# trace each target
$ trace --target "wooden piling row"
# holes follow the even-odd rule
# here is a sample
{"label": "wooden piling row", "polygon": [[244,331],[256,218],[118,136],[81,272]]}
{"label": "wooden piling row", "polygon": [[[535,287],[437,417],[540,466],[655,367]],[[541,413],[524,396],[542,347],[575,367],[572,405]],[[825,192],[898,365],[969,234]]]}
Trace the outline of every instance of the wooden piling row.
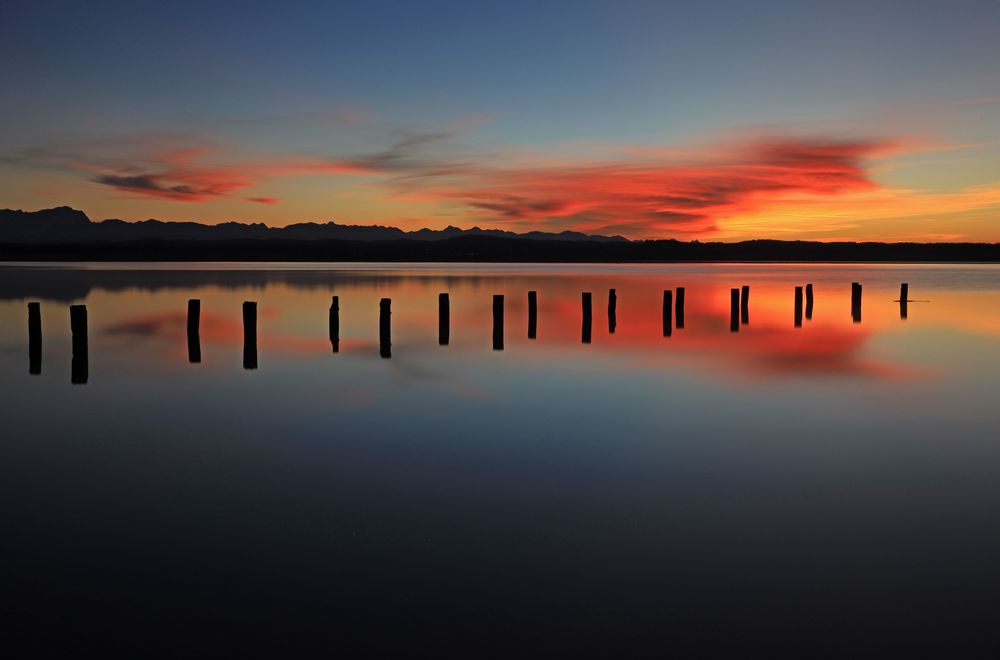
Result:
{"label": "wooden piling row", "polygon": [[[69,309],[72,340],[72,358],[71,381],[74,385],[88,382],[89,370],[88,316],[86,305],[71,305]],[[257,348],[257,302],[245,301],[242,306],[244,334],[243,367],[249,370],[258,369]],[[40,302],[28,302],[29,374],[41,374],[42,336]],[[684,328],[685,288],[677,286],[676,291],[663,290],[663,336],[671,337],[675,317],[677,329]],[[201,300],[189,299],[187,310],[187,333],[189,362],[201,362],[200,329]],[[749,285],[730,289],[730,331],[736,332],[749,322]],[[812,320],[814,305],[814,290],[812,282],[794,288],[794,327],[801,328],[804,320]],[[385,358],[391,357],[391,299],[382,298],[379,305],[379,335],[380,355]],[[493,295],[493,350],[504,350],[504,295]],[[446,347],[450,340],[450,299],[448,293],[439,293],[439,344]],[[339,297],[333,295],[329,312],[329,335],[333,352],[339,352],[340,330]],[[592,292],[582,292],[582,343],[589,344],[592,339]],[[528,339],[535,339],[537,335],[537,291],[528,291]],[[851,308],[853,323],[860,323],[862,316],[862,284],[852,281]],[[608,296],[608,334],[614,334],[617,323],[617,291],[611,287]],[[908,282],[900,284],[900,319],[907,319],[908,297]]]}

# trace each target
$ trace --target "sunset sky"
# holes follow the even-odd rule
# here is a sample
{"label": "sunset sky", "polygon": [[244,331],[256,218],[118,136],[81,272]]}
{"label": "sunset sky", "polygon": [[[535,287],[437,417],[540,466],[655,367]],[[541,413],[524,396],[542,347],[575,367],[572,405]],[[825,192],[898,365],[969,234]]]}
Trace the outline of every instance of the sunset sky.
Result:
{"label": "sunset sky", "polygon": [[0,208],[39,209],[66,204],[83,210],[92,218],[265,222],[276,226],[305,221],[395,225],[405,229],[480,226],[522,231],[570,229],[640,238],[973,241],[1000,241],[1000,0],[617,2],[214,2],[52,2],[45,0],[0,0]]}

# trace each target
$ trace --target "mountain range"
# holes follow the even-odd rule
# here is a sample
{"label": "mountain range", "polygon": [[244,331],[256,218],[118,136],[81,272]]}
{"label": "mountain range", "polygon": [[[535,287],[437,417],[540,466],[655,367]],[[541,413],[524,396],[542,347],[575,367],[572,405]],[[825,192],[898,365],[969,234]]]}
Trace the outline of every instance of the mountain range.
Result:
{"label": "mountain range", "polygon": [[450,226],[440,230],[424,229],[407,231],[394,227],[374,225],[370,226],[307,222],[272,228],[262,223],[227,222],[215,225],[207,225],[195,222],[166,222],[153,219],[135,222],[112,219],[94,222],[82,211],[63,206],[34,212],[8,209],[0,209],[0,243],[56,244],[113,243],[148,240],[183,241],[221,241],[278,239],[286,241],[341,240],[358,241],[394,241],[403,240],[438,241],[464,236],[485,236],[556,241],[628,242],[624,237],[592,235],[570,231],[551,233],[534,231],[520,234],[503,230],[474,228],[462,229]]}

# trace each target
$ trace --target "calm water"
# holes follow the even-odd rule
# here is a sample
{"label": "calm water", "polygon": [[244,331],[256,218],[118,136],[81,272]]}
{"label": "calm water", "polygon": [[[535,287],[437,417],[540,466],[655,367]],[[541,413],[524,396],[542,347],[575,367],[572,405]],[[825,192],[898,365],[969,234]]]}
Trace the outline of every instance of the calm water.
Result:
{"label": "calm water", "polygon": [[[3,398],[0,487],[3,630],[8,648],[47,650],[56,639],[143,655],[317,657],[340,655],[553,657],[558,654],[699,657],[906,657],[997,658],[1000,649],[1000,266],[699,265],[632,266],[248,265],[81,265],[0,266],[0,392]],[[89,341],[85,384],[73,384],[69,304],[87,304]],[[258,302],[257,369],[244,369],[242,301]],[[685,326],[663,333],[662,291],[685,286]],[[29,301],[41,301],[42,356],[30,375],[27,308]],[[201,299],[200,363],[189,362],[186,321],[188,298]],[[749,323],[730,330],[730,287],[750,284]],[[816,291],[812,318],[794,327],[793,287],[810,282]],[[391,359],[379,355],[379,298],[392,298]],[[493,350],[493,294],[505,294],[504,351]],[[450,292],[450,344],[438,344],[438,293]],[[327,313],[332,295],[340,296],[340,352],[331,351]],[[582,291],[593,291],[592,341],[582,343]],[[528,339],[527,291],[538,291],[537,339]],[[863,320],[851,319],[851,281],[863,283]],[[617,327],[609,333],[608,289],[617,290]],[[910,285],[907,319],[900,319],[899,282]]]}

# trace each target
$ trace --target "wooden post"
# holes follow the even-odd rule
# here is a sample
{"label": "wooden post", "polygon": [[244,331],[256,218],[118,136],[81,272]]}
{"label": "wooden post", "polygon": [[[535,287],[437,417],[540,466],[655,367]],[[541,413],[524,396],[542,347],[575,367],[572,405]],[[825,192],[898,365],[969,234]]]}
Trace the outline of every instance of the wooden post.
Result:
{"label": "wooden post", "polygon": [[391,358],[391,299],[387,298],[382,298],[379,304],[379,333],[380,355],[383,358]]}
{"label": "wooden post", "polygon": [[803,286],[796,286],[794,289],[794,327],[798,328],[802,328],[803,304]]}
{"label": "wooden post", "polygon": [[87,324],[88,318],[86,305],[70,305],[70,311],[72,342],[71,384],[87,384],[89,375],[89,354]]}
{"label": "wooden post", "polygon": [[191,298],[188,302],[187,329],[187,333],[189,360],[190,363],[201,363],[200,334],[200,300]]}
{"label": "wooden post", "polygon": [[536,291],[528,291],[528,339],[536,339],[537,323],[537,295]]}
{"label": "wooden post", "polygon": [[592,297],[591,292],[582,292],[582,343],[587,344],[591,343],[592,325]]}
{"label": "wooden post", "polygon": [[608,306],[608,324],[609,334],[614,334],[616,329],[616,313],[617,297],[615,288],[611,288],[609,291]]}
{"label": "wooden post", "polygon": [[40,302],[29,302],[28,307],[29,354],[29,374],[34,375],[41,374],[42,344],[42,334],[41,327],[40,306]]}
{"label": "wooden post", "polygon": [[328,329],[329,339],[331,343],[332,353],[339,353],[340,328],[339,313],[339,296],[332,296],[328,317]]}
{"label": "wooden post", "polygon": [[812,321],[814,297],[813,290],[813,285],[810,283],[806,285],[805,294],[806,298],[805,319],[808,321]]}
{"label": "wooden post", "polygon": [[677,329],[684,329],[685,292],[685,287],[676,287],[675,304],[675,323]]}
{"label": "wooden post", "polygon": [[504,348],[504,297],[501,293],[493,296],[493,349],[501,352]]}
{"label": "wooden post", "polygon": [[244,335],[243,368],[249,370],[257,369],[258,365],[257,348],[257,302],[245,301],[242,306]]}
{"label": "wooden post", "polygon": [[902,320],[906,320],[908,315],[908,283],[902,283],[901,285],[899,302],[900,308],[900,317]]}
{"label": "wooden post", "polygon": [[852,282],[852,299],[851,303],[852,311],[852,318],[854,323],[861,323],[862,297],[862,285],[857,282]]}
{"label": "wooden post", "polygon": [[738,332],[740,321],[740,290],[736,288],[731,288],[731,309],[730,328],[731,332]]}
{"label": "wooden post", "polygon": [[750,289],[749,285],[743,285],[742,287],[740,308],[741,312],[741,322],[744,326],[749,324],[749,299]]}
{"label": "wooden post", "polygon": [[662,315],[662,329],[664,338],[672,336],[673,316],[673,294],[672,290],[663,290]]}
{"label": "wooden post", "polygon": [[448,293],[439,293],[439,345],[444,346],[449,344],[450,334],[450,302]]}

